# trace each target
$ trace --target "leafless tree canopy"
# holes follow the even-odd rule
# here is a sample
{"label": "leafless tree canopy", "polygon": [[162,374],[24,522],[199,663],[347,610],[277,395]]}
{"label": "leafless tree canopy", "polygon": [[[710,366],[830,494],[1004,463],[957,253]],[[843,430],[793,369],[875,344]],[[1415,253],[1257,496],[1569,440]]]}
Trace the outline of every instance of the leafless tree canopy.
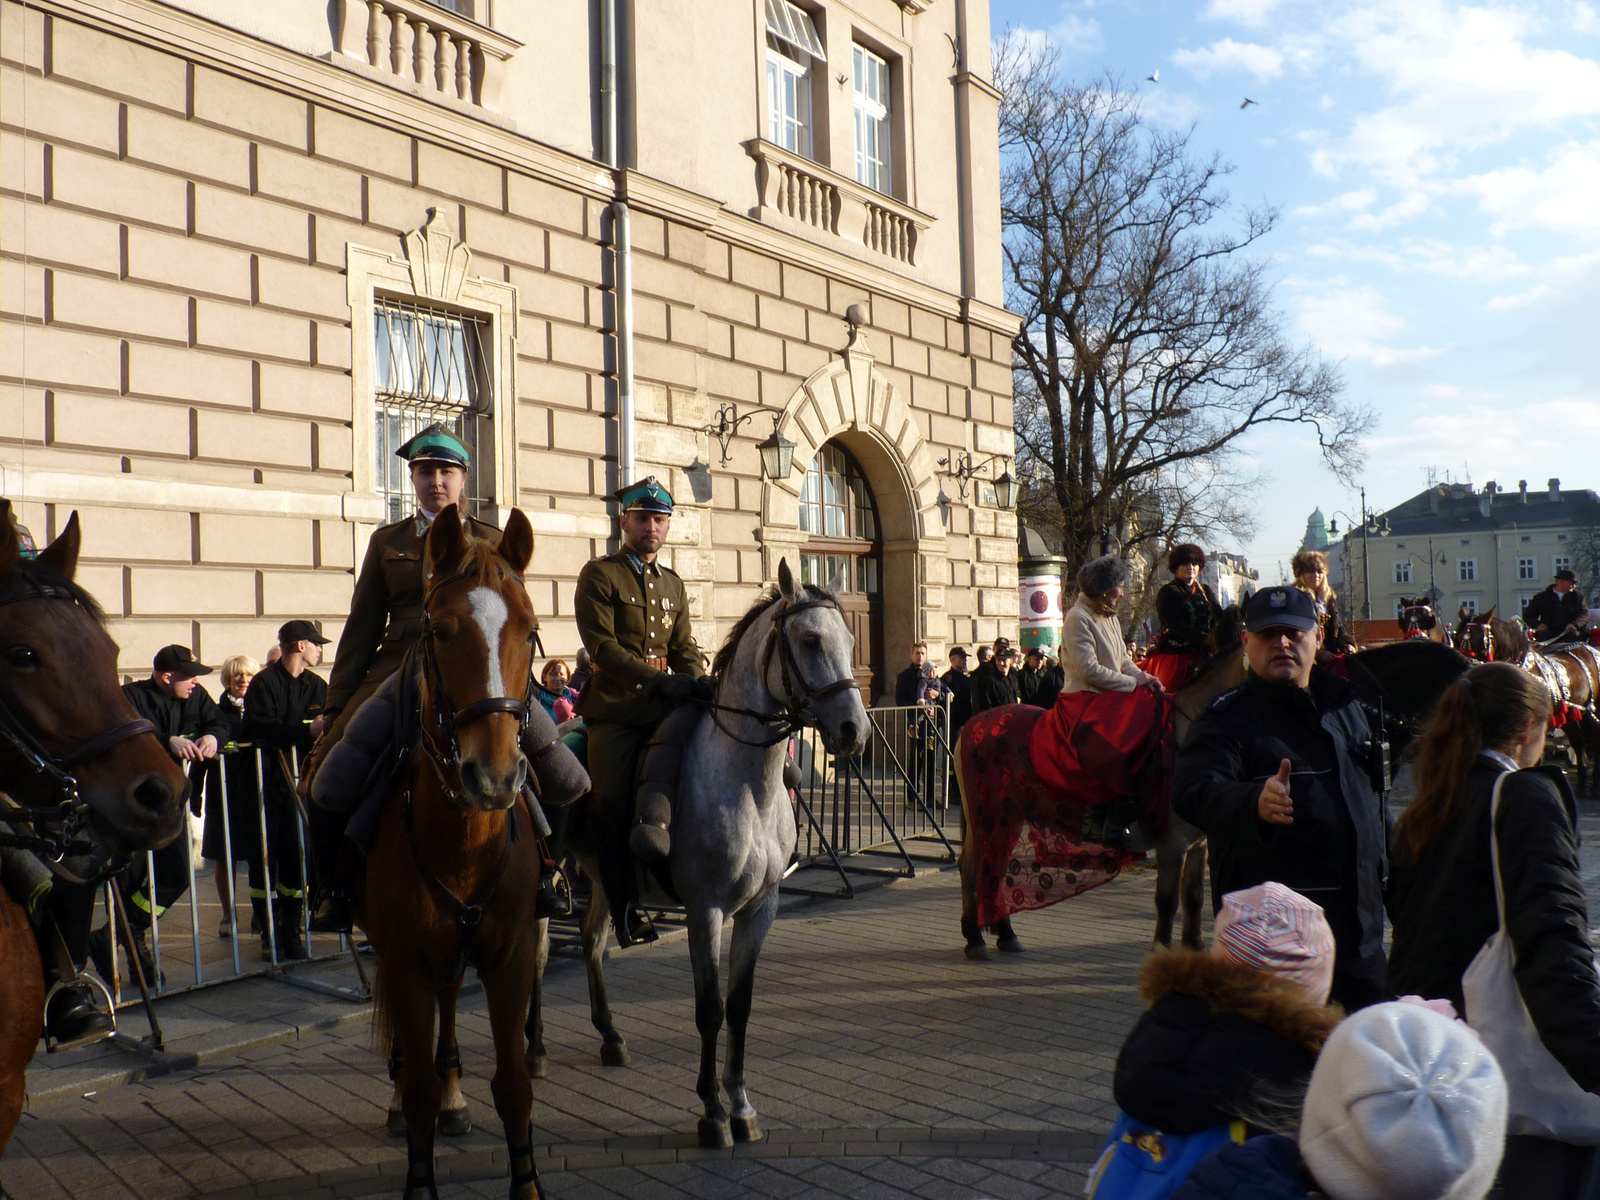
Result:
{"label": "leafless tree canopy", "polygon": [[1285,337],[1255,245],[1276,224],[1276,211],[1233,206],[1221,184],[1231,168],[1215,157],[1202,161],[1191,151],[1192,130],[1172,133],[1145,122],[1133,97],[1107,78],[1080,87],[1063,81],[1054,52],[1008,36],[997,53],[996,80],[1004,93],[1000,122],[1008,305],[1025,320],[1014,357],[1023,512],[1076,563],[1098,553],[1107,534],[1160,551],[1169,539],[1249,532],[1256,478],[1237,464],[1237,440],[1256,426],[1294,423],[1314,430],[1328,466],[1345,479],[1360,466],[1360,438],[1372,422],[1369,412],[1343,401],[1339,373]]}

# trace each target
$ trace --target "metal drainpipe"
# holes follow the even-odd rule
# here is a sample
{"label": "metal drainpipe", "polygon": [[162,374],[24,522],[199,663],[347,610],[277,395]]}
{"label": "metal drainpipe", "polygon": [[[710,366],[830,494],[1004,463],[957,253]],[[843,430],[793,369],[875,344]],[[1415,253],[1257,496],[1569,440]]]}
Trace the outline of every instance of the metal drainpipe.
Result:
{"label": "metal drainpipe", "polygon": [[601,82],[602,114],[602,157],[612,172],[617,195],[612,202],[618,405],[618,462],[619,482],[623,487],[635,480],[635,457],[633,333],[633,311],[630,213],[626,201],[621,198],[620,155],[618,117],[616,10],[618,0],[601,0],[602,45]]}

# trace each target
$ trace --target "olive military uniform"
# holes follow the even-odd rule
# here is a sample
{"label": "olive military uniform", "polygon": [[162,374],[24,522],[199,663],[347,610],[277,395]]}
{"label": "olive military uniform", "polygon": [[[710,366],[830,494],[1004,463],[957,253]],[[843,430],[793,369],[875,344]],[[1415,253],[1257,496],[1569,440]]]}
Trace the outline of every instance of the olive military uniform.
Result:
{"label": "olive military uniform", "polygon": [[704,663],[691,631],[684,584],[675,572],[657,562],[645,563],[627,549],[588,563],[579,575],[574,606],[580,634],[595,666],[574,708],[584,719],[589,738],[589,768],[594,793],[610,818],[622,823],[624,837],[632,814],[634,776],[639,754],[655,726],[674,706],[659,690],[668,668],[675,675],[703,676]]}
{"label": "olive military uniform", "polygon": [[[353,593],[351,611],[342,632],[328,687],[327,712],[336,716],[327,744],[337,740],[349,715],[398,668],[406,652],[421,631],[424,598],[423,557],[429,523],[422,514],[380,527],[373,534]],[[490,524],[468,517],[462,523],[473,536],[497,545],[502,531]]]}
{"label": "olive military uniform", "polygon": [[[639,937],[654,937],[645,920],[634,924],[632,909],[637,890],[628,839],[635,822],[634,785],[639,756],[656,726],[682,697],[680,680],[701,678],[706,668],[692,634],[684,585],[675,572],[656,561],[647,561],[627,548],[588,563],[580,574],[575,593],[575,613],[582,640],[594,667],[574,708],[585,720],[589,741],[588,765],[594,794],[605,826],[601,879],[613,908],[619,941],[626,946]],[[623,507],[670,514],[673,499],[652,477],[621,490],[616,497]]]}

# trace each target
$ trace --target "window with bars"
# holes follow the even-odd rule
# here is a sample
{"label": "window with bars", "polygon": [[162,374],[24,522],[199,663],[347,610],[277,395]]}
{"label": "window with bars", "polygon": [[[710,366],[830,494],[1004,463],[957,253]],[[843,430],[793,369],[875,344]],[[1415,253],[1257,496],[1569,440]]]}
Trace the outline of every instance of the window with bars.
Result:
{"label": "window with bars", "polygon": [[415,511],[416,505],[407,465],[395,451],[419,431],[436,422],[444,426],[465,444],[472,461],[463,501],[475,516],[494,496],[493,390],[488,369],[490,322],[465,314],[411,301],[379,296],[374,305],[374,392],[376,477],[389,522],[399,520]]}
{"label": "window with bars", "polygon": [[862,46],[856,44],[853,48],[853,74],[855,141],[855,176],[857,181],[888,195],[892,189],[891,168],[890,87],[889,65],[886,60]]}
{"label": "window with bars", "polygon": [[806,158],[815,158],[812,132],[814,127],[812,104],[814,63],[826,63],[823,45],[809,13],[787,0],[766,0],[767,42],[766,60],[769,116],[768,140]]}

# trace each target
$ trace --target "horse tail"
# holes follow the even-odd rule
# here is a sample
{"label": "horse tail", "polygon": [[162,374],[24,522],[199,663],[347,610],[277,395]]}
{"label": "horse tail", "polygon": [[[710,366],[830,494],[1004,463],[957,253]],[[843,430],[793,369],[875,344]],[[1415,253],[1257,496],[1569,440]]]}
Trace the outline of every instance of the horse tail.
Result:
{"label": "horse tail", "polygon": [[372,987],[372,1047],[387,1060],[394,1046],[395,1020],[394,1007],[390,984],[391,973],[380,958],[375,961],[375,974]]}

